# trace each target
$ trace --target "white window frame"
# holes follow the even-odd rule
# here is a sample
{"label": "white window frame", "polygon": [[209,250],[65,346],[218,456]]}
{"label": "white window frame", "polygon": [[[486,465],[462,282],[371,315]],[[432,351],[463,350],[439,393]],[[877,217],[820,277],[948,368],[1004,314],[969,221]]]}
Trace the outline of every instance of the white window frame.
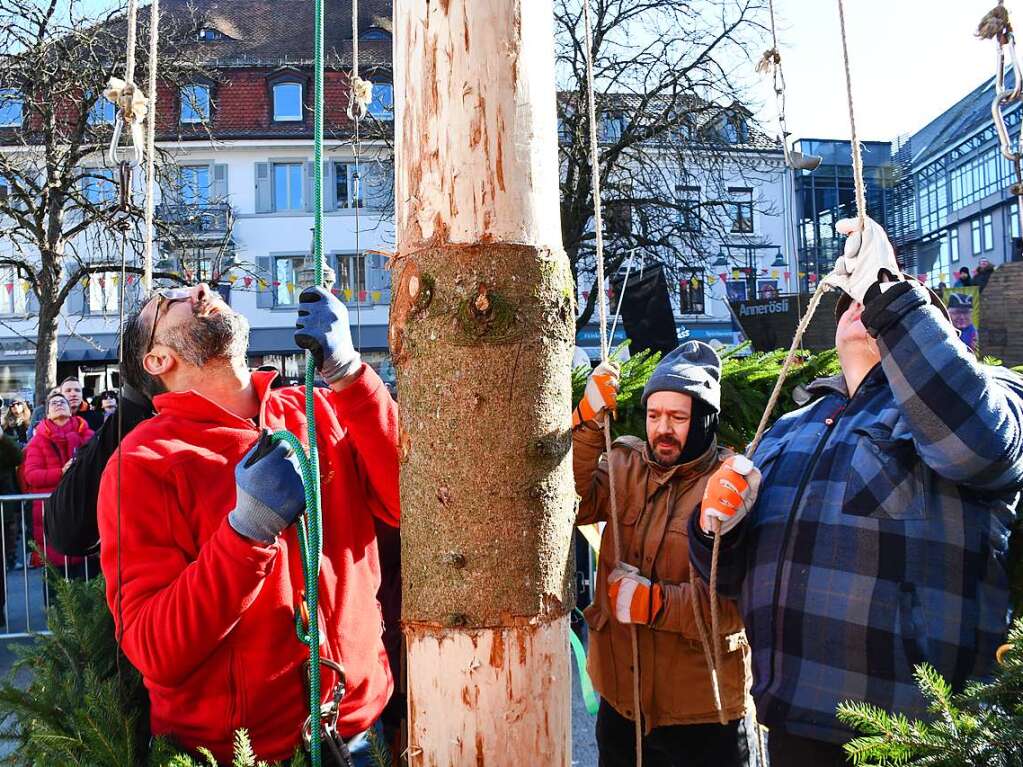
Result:
{"label": "white window frame", "polygon": [[[211,109],[211,90],[209,85],[198,83],[192,83],[181,88],[180,99],[179,121],[183,124],[201,124],[210,119]],[[199,91],[203,91],[205,95],[205,114],[201,114],[197,107],[202,105],[195,95]],[[189,114],[185,115],[187,110]]]}
{"label": "white window frame", "polygon": [[[306,254],[294,253],[276,254],[272,256],[271,266],[272,270],[270,287],[273,291],[274,303],[274,308],[287,308],[296,307],[299,302],[299,295],[301,291],[297,283],[297,272],[306,259]],[[279,280],[278,264],[283,261],[290,261],[292,265],[291,281],[294,287],[289,296],[287,281]],[[286,296],[290,299],[284,302],[281,296]]]}
{"label": "white window frame", "polygon": [[[0,267],[0,315],[24,315],[28,313],[27,304],[27,295],[22,287],[22,281],[15,267]],[[9,293],[6,288],[10,282],[13,286]]]}
{"label": "white window frame", "polygon": [[[305,211],[306,202],[305,197],[305,162],[301,160],[293,161],[277,161],[271,162],[271,171],[270,176],[272,208],[274,212],[286,212],[291,213]],[[298,207],[282,207],[281,202],[278,198],[277,191],[276,174],[277,168],[297,166],[299,170],[298,179]],[[288,194],[289,200],[293,198],[292,175],[289,171],[288,176]]]}
{"label": "white window frame", "polygon": [[115,272],[97,272],[89,275],[89,282],[86,293],[86,311],[90,314],[112,314],[118,312],[119,302],[119,289],[115,282],[115,277],[119,278],[119,274]]}
{"label": "white window frame", "polygon": [[[394,94],[393,83],[382,82],[373,84],[373,92],[372,99],[367,109],[368,113],[378,120],[390,122],[394,120]],[[389,92],[390,96],[389,103],[383,99],[382,93]]]}
{"label": "white window frame", "polygon": [[[347,252],[334,252],[336,276],[337,281],[336,287],[343,298],[344,292],[347,288],[352,291],[351,301],[358,302],[360,292],[368,293],[367,259],[365,253]],[[354,273],[356,278],[354,286],[347,284],[347,278]]]}
{"label": "white window frame", "polygon": [[24,100],[19,90],[12,88],[2,88],[0,91],[0,116],[3,116],[5,112],[9,109],[13,110],[15,104],[17,108],[17,121],[0,121],[0,128],[4,128],[21,127],[24,122]]}
{"label": "white window frame", "polygon": [[[273,113],[272,118],[274,122],[301,122],[304,118],[304,88],[302,83],[293,81],[281,81],[273,84],[271,96]],[[279,113],[278,104],[278,88],[298,88],[298,115],[283,115]]]}

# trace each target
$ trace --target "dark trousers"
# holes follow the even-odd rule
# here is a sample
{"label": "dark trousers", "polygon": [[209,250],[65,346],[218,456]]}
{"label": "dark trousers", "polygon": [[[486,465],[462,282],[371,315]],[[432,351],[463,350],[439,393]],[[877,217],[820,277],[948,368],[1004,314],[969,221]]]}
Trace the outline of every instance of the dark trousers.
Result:
{"label": "dark trousers", "polygon": [[[748,767],[748,749],[744,724],[741,720],[722,725],[718,724],[673,725],[654,728],[643,740],[643,767]],[[635,767],[635,730],[633,721],[621,715],[605,701],[601,700],[596,723],[596,737],[599,753],[599,767]]]}
{"label": "dark trousers", "polygon": [[832,743],[796,736],[777,729],[771,729],[768,735],[768,750],[771,767],[803,767],[811,765],[815,767],[848,767],[851,763],[842,747]]}

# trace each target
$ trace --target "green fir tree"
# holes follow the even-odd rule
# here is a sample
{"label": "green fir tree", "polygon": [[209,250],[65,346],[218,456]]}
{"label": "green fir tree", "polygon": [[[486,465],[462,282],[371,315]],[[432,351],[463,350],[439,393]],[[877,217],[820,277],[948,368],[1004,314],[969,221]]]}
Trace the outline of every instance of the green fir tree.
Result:
{"label": "green fir tree", "polygon": [[910,720],[903,715],[890,713],[864,703],[846,702],[838,708],[838,718],[862,735],[845,746],[852,764],[887,767],[1023,767],[1023,620],[1016,620],[1007,639],[1010,647],[989,681],[971,683],[962,693],[955,694],[948,683],[930,666],[922,665],[916,668],[917,682],[928,703],[932,719],[928,721]]}

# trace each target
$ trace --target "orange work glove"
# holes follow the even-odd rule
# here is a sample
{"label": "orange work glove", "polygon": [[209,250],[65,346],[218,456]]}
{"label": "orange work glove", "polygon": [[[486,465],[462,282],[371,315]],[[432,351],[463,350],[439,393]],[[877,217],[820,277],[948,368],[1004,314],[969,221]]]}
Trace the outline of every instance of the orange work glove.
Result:
{"label": "orange work glove", "polygon": [[619,622],[649,625],[659,613],[663,603],[661,588],[659,584],[651,584],[650,580],[640,575],[637,567],[620,562],[608,577],[608,595],[616,618]]}
{"label": "orange work glove", "polygon": [[581,401],[573,413],[573,429],[588,421],[594,421],[603,426],[604,413],[606,409],[615,414],[617,405],[617,393],[619,386],[619,370],[612,362],[600,363],[594,370],[589,378]]}
{"label": "orange work glove", "polygon": [[749,459],[740,454],[727,459],[710,478],[707,484],[702,502],[700,516],[700,526],[704,533],[709,535],[715,532],[715,526],[720,525],[719,534],[725,534],[735,527],[750,510],[756,501],[761,480],[760,472]]}

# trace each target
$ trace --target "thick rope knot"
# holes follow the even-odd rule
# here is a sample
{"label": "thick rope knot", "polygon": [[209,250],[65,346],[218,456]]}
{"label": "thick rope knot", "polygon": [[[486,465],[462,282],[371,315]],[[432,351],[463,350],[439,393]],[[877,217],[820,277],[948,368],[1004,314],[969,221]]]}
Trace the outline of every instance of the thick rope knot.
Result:
{"label": "thick rope knot", "polygon": [[365,118],[372,99],[373,83],[358,76],[354,75],[352,79],[351,94],[351,99],[348,113],[350,118],[354,120],[360,120]]}
{"label": "thick rope knot", "polygon": [[120,118],[116,120],[111,142],[109,155],[112,163],[117,164],[117,151],[123,127],[127,124],[131,133],[136,162],[142,163],[144,149],[144,139],[142,127],[148,113],[148,100],[144,94],[133,82],[111,77],[106,88],[103,92],[104,97],[118,108]]}
{"label": "thick rope knot", "polygon": [[103,92],[104,97],[118,107],[122,118],[127,123],[143,124],[148,112],[148,100],[144,93],[132,82],[127,82],[119,78],[111,77],[106,88]]}
{"label": "thick rope knot", "polygon": [[985,15],[979,24],[976,34],[977,38],[988,40],[997,38],[1000,44],[1004,45],[1008,43],[1012,32],[1008,9],[1001,3]]}
{"label": "thick rope knot", "polygon": [[781,54],[776,47],[765,51],[756,66],[757,73],[762,74],[769,74],[775,71],[781,64]]}

